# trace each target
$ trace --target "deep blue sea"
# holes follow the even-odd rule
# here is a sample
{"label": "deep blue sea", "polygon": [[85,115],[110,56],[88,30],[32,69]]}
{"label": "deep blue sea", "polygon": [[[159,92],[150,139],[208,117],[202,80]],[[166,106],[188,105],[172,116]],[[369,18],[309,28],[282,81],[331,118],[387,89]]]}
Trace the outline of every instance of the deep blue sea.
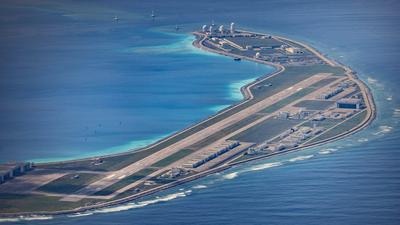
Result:
{"label": "deep blue sea", "polygon": [[[79,215],[17,219],[0,224],[58,224],[62,225],[85,224],[95,225],[200,224],[307,224],[366,224],[395,225],[400,223],[400,99],[396,94],[400,85],[400,12],[400,3],[396,1],[344,1],[298,1],[294,0],[248,1],[223,0],[219,1],[137,1],[12,1],[2,1],[0,14],[0,161],[21,160],[43,161],[69,159],[123,151],[144,146],[205,118],[229,105],[241,100],[240,87],[261,75],[272,72],[273,68],[244,61],[236,62],[231,59],[203,52],[191,46],[192,37],[189,33],[214,20],[217,24],[235,22],[239,28],[282,35],[308,43],[330,57],[354,68],[372,90],[378,107],[378,118],[366,129],[343,140],[299,152],[247,164],[123,205]],[[152,9],[157,16],[153,22],[150,16]],[[175,25],[182,28],[175,32]]]}

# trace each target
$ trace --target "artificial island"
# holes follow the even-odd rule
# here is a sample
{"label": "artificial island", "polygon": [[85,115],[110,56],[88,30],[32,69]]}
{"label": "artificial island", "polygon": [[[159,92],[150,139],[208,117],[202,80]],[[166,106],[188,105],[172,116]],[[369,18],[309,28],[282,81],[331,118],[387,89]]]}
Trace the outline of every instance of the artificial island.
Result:
{"label": "artificial island", "polygon": [[6,217],[78,213],[99,208],[124,203],[214,173],[230,168],[238,164],[319,145],[342,138],[364,128],[374,119],[376,111],[372,96],[367,86],[357,78],[356,73],[349,68],[331,60],[309,46],[287,38],[235,29],[233,22],[228,29],[214,24],[203,26],[201,30],[193,33],[196,38],[192,45],[206,51],[231,57],[236,61],[247,60],[276,67],[275,73],[264,75],[241,89],[244,96],[243,101],[231,106],[204,120],[144,148],[119,154],[76,160],[41,164],[23,163],[11,163],[0,165],[0,217]]}

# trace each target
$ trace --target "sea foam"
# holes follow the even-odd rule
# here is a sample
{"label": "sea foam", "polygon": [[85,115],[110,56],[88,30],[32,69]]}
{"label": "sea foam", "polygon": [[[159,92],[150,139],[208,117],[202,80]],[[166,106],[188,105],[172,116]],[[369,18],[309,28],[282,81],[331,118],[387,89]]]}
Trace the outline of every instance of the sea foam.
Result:
{"label": "sea foam", "polygon": [[267,163],[258,165],[256,165],[250,168],[251,171],[255,171],[262,170],[274,167],[281,166],[282,164],[282,162],[275,162],[271,163]]}
{"label": "sea foam", "polygon": [[400,109],[399,108],[395,108],[397,109],[394,109],[393,113],[393,117],[400,117]]}
{"label": "sea foam", "polygon": [[95,210],[94,209],[93,213],[107,213],[124,211],[132,209],[145,207],[145,206],[158,203],[161,202],[166,202],[180,197],[184,197],[191,193],[192,191],[190,190],[186,190],[188,191],[179,192],[171,194],[166,195],[161,197],[158,196],[153,199],[131,203],[126,204],[113,207],[109,207],[101,209]]}
{"label": "sea foam", "polygon": [[84,213],[76,213],[69,215],[66,216],[69,217],[73,217],[71,218],[76,217],[80,217],[93,215],[93,213],[91,212],[88,212]]}
{"label": "sea foam", "polygon": [[292,162],[293,162],[306,160],[314,157],[314,155],[306,155],[304,156],[300,156],[292,158],[287,161]]}
{"label": "sea foam", "polygon": [[230,180],[236,178],[238,176],[238,172],[232,172],[234,173],[230,173],[223,176],[224,179],[226,179]]}
{"label": "sea foam", "polygon": [[318,153],[322,155],[327,154],[329,154],[338,150],[339,149],[331,148],[326,148],[328,149],[323,149],[318,152]]}
{"label": "sea foam", "polygon": [[196,185],[192,187],[194,188],[192,189],[204,189],[208,187],[205,185]]}
{"label": "sea foam", "polygon": [[384,134],[388,133],[392,131],[393,127],[385,125],[381,125],[383,126],[379,126],[378,130],[380,131],[374,133],[374,135],[377,135]]}

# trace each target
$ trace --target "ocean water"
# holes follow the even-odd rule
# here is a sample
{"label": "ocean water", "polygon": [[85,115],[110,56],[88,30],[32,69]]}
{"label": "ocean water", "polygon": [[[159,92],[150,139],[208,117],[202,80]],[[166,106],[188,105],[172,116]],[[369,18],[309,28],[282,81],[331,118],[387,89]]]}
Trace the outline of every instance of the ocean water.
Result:
{"label": "ocean water", "polygon": [[[71,216],[23,218],[2,222],[15,224],[268,224],[400,224],[400,159],[399,136],[400,101],[396,93],[400,81],[399,72],[400,46],[397,41],[399,37],[400,5],[397,1],[302,1],[287,0],[283,1],[203,1],[199,2],[175,1],[162,4],[158,1],[109,1],[70,1],[30,3],[31,7],[10,7],[18,3],[3,4],[0,29],[5,30],[0,37],[1,70],[1,145],[1,152],[6,158],[39,159],[73,158],[82,155],[118,151],[122,148],[143,145],[198,121],[228,105],[240,100],[237,90],[240,85],[272,69],[247,62],[238,63],[226,58],[202,53],[190,47],[190,37],[186,33],[211,20],[227,23],[233,21],[240,27],[257,31],[283,35],[311,44],[327,55],[354,68],[371,88],[378,107],[378,117],[369,127],[352,136],[330,144],[247,164],[123,205]],[[158,15],[153,22],[149,16],[152,9]],[[176,23],[183,28],[178,34],[173,32]],[[115,14],[121,18],[118,24],[111,20]],[[43,145],[42,138],[52,140]]]}
{"label": "ocean water", "polygon": [[247,62],[235,62],[228,58],[204,52],[192,46],[194,36],[187,31],[176,32],[173,26],[167,26],[141,18],[140,22],[127,18],[121,13],[115,13],[122,18],[117,22],[113,21],[114,15],[99,19],[93,14],[102,12],[105,8],[95,10],[84,17],[68,15],[58,9],[49,9],[39,4],[40,9],[14,8],[2,7],[3,21],[0,26],[5,35],[1,37],[0,46],[4,61],[1,64],[2,77],[1,81],[0,144],[1,161],[18,160],[51,161],[114,153],[145,146],[181,129],[193,124],[242,99],[240,87],[249,82],[249,78],[255,78],[272,72],[274,68]]}

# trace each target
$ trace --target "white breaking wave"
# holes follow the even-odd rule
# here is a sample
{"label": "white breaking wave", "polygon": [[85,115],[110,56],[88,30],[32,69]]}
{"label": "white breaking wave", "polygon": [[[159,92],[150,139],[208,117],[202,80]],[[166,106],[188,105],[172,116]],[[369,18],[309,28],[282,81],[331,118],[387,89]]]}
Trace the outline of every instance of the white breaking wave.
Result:
{"label": "white breaking wave", "polygon": [[376,84],[378,81],[377,80],[370,77],[368,77],[367,80],[368,83],[371,84]]}
{"label": "white breaking wave", "polygon": [[223,176],[224,179],[226,179],[230,180],[236,178],[238,176],[238,172],[232,172],[234,173],[230,173]]}
{"label": "white breaking wave", "polygon": [[392,131],[393,127],[392,127],[385,125],[381,125],[383,126],[379,126],[379,131],[373,134],[376,135],[388,133]]}
{"label": "white breaking wave", "polygon": [[24,217],[20,217],[21,220],[29,221],[40,220],[49,220],[54,218],[51,216],[46,216],[34,215],[32,216]]}
{"label": "white breaking wave", "polygon": [[400,117],[400,109],[395,109],[393,113],[393,117]]}
{"label": "white breaking wave", "polygon": [[191,193],[192,192],[191,190],[187,190],[187,191],[170,194],[162,197],[157,197],[154,199],[132,203],[130,203],[118,206],[94,210],[93,213],[106,213],[124,211],[131,209],[140,208],[151,204],[155,204],[161,202],[166,202],[180,197],[184,197]]}
{"label": "white breaking wave", "polygon": [[299,156],[288,160],[289,162],[293,162],[306,160],[311,158],[315,156],[313,155],[307,155],[305,156]]}
{"label": "white breaking wave", "polygon": [[338,150],[333,148],[329,148],[327,149],[323,149],[318,152],[318,153],[322,155],[325,154],[329,154]]}
{"label": "white breaking wave", "polygon": [[53,217],[51,216],[32,216],[30,217],[21,217],[22,220],[30,221],[37,220],[46,220],[53,219]]}
{"label": "white breaking wave", "polygon": [[358,142],[366,142],[370,139],[366,138],[362,138],[358,139]]}
{"label": "white breaking wave", "polygon": [[54,218],[51,216],[43,216],[37,215],[33,215],[31,216],[21,216],[17,218],[0,218],[0,222],[11,222],[26,221],[43,220],[49,220]]}
{"label": "white breaking wave", "polygon": [[110,213],[114,212],[125,211],[131,209],[143,207],[144,205],[143,206],[139,204],[135,203],[128,203],[123,205],[111,207],[100,209],[94,210],[93,213]]}
{"label": "white breaking wave", "polygon": [[92,215],[94,214],[92,212],[88,212],[86,213],[77,213],[69,215],[66,216],[68,217],[80,217]]}
{"label": "white breaking wave", "polygon": [[204,189],[208,187],[205,185],[196,185],[192,187],[194,188],[192,189]]}
{"label": "white breaking wave", "polygon": [[279,166],[283,165],[282,162],[274,162],[272,163],[267,163],[259,165],[256,165],[250,168],[250,171],[256,171],[270,168]]}
{"label": "white breaking wave", "polygon": [[18,218],[0,218],[0,223],[3,222],[17,222],[21,220]]}
{"label": "white breaking wave", "polygon": [[368,77],[367,80],[368,83],[375,86],[375,87],[382,88],[384,87],[383,84],[379,83],[379,81],[370,77]]}

